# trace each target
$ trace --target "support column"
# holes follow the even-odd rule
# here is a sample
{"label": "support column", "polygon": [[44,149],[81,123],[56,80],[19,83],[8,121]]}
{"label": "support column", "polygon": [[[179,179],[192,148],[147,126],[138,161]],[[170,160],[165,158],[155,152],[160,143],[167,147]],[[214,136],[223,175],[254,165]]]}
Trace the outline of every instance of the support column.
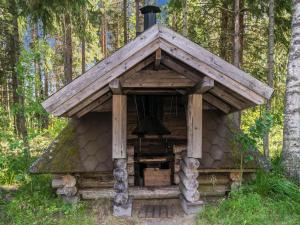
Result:
{"label": "support column", "polygon": [[202,94],[192,94],[188,96],[187,128],[187,155],[182,158],[181,165],[181,172],[179,173],[180,181],[179,187],[181,192],[181,204],[183,209],[186,214],[191,214],[195,213],[200,210],[200,209],[203,204],[203,202],[199,200],[200,196],[198,189],[198,183],[197,179],[198,175],[198,170],[197,170],[200,165],[199,160],[202,156]]}
{"label": "support column", "polygon": [[113,173],[115,180],[114,189],[116,193],[114,198],[113,207],[113,216],[126,216],[130,217],[132,210],[132,200],[129,196],[128,191],[128,184],[127,161],[127,95],[113,95],[112,116],[112,151],[112,157],[114,161],[114,169]]}

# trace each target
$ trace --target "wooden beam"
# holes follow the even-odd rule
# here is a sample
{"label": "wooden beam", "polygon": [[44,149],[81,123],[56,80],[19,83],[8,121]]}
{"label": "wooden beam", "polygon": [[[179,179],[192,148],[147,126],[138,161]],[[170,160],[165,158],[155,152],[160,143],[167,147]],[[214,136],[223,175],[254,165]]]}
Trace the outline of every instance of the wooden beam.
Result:
{"label": "wooden beam", "polygon": [[206,93],[203,97],[204,100],[213,106],[219,109],[225,113],[225,114],[229,114],[227,113],[231,112],[231,107],[227,104],[225,103],[221,100],[209,93]]}
{"label": "wooden beam", "polygon": [[116,79],[112,80],[109,84],[109,87],[111,91],[114,95],[122,95],[123,91],[122,90],[122,86],[119,80],[120,79]]}
{"label": "wooden beam", "polygon": [[162,60],[162,64],[163,64],[169,68],[185,76],[189,79],[194,81],[195,82],[200,82],[202,79],[204,75],[199,73],[193,72],[189,69],[175,61],[175,60],[168,56],[163,56]]}
{"label": "wooden beam", "polygon": [[217,86],[216,86],[210,90],[210,94],[211,93],[219,98],[223,100],[234,107],[239,110],[246,108],[247,108],[247,104],[246,104],[240,100],[231,95],[227,92],[225,91],[221,88]]}
{"label": "wooden beam", "polygon": [[200,94],[206,93],[208,91],[214,87],[214,80],[209,77],[205,76],[204,78],[191,89],[191,93]]}
{"label": "wooden beam", "polygon": [[[273,93],[273,89],[268,86],[255,78],[229,63],[193,42],[181,35],[163,26],[159,26],[159,36],[163,43],[164,42],[172,43],[173,55],[177,57],[176,49],[181,49],[188,53],[194,59],[196,59],[202,62],[213,70],[220,72],[228,78],[233,80],[257,94],[265,99],[269,99]],[[162,47],[161,49],[165,51]]]}
{"label": "wooden beam", "polygon": [[141,70],[130,77],[130,79],[127,79],[122,82],[122,86],[124,89],[127,88],[187,88],[191,87],[195,85],[195,82],[187,78],[183,75],[171,70],[160,70],[156,71],[152,70]]}
{"label": "wooden beam", "polygon": [[[159,199],[178,198],[180,194],[179,187],[176,185],[173,186],[163,187],[152,188],[142,187],[129,187],[129,195],[133,197],[135,199]],[[99,199],[103,198],[106,199],[106,198],[110,199],[114,198],[116,193],[114,189],[112,188],[91,188],[87,189],[83,189],[79,190],[79,192],[83,199]]]}
{"label": "wooden beam", "polygon": [[[94,89],[88,86],[94,85],[98,86],[98,90],[104,85],[99,85],[98,80],[101,84],[105,79],[113,77],[112,72],[113,69],[121,66],[127,70],[137,63],[142,59],[147,57],[148,53],[152,53],[159,48],[155,46],[154,49],[150,46],[155,42],[157,43],[158,37],[158,25],[155,25],[136,38],[135,40],[129,43],[123,47],[107,58],[103,60],[89,70],[85,73],[57,92],[50,97],[42,103],[43,107],[48,111],[46,112],[54,113],[55,109],[61,106],[68,102],[72,99],[81,96],[80,99],[81,100],[91,95],[91,92],[94,92]],[[54,114],[59,116],[63,114],[71,108],[72,108],[76,105],[69,103],[65,110],[59,111]],[[126,60],[133,57],[137,59],[130,63],[126,62]],[[83,95],[82,92],[87,88],[90,90]],[[145,51],[145,46],[149,51]]]}
{"label": "wooden beam", "polygon": [[154,65],[155,70],[159,70],[161,61],[161,49],[157,49],[156,51],[155,58],[155,67]]}
{"label": "wooden beam", "polygon": [[117,159],[126,158],[127,146],[127,96],[125,95],[113,95],[112,117],[112,157],[113,159]]}
{"label": "wooden beam", "polygon": [[250,89],[246,86],[242,85],[235,80],[227,76],[223,73],[213,68],[197,58],[191,55],[191,54],[180,48],[176,48],[173,43],[168,42],[162,39],[160,42],[160,48],[166,52],[172,55],[193,68],[199,71],[232,90],[250,101],[256,104],[264,104],[265,98]]}
{"label": "wooden beam", "polygon": [[180,93],[175,89],[126,89],[128,90],[124,90],[124,94],[129,95],[179,95]]}
{"label": "wooden beam", "polygon": [[112,97],[111,99],[102,104],[98,106],[94,109],[91,111],[96,112],[112,112]]}
{"label": "wooden beam", "polygon": [[[91,109],[92,104],[96,105],[99,103],[96,103],[100,97],[108,93],[109,92],[109,88],[110,87],[106,86],[103,88],[98,92],[92,96],[90,97],[94,100],[87,100],[78,105],[77,105],[66,113],[63,115],[67,115],[68,117],[72,117],[79,112],[85,108],[90,106]],[[97,99],[96,97],[97,95]]]}
{"label": "wooden beam", "polygon": [[111,70],[104,74],[99,79],[94,82],[90,84],[85,88],[77,92],[70,98],[65,102],[57,107],[54,111],[52,111],[53,115],[59,116],[63,114],[70,109],[78,105],[80,105],[87,100],[90,103],[98,98],[102,95],[98,91],[103,87],[108,84],[112,80],[117,78],[146,58],[156,51],[159,46],[159,40],[156,40],[144,48],[140,51],[130,57],[126,59],[117,66]]}
{"label": "wooden beam", "polygon": [[[142,69],[153,62],[154,62],[154,56],[151,56],[140,62],[135,66],[129,70],[124,73],[120,78],[120,82],[121,81],[126,78],[128,78],[133,74]],[[91,95],[90,99],[85,101],[71,109],[67,114],[70,118],[71,117],[78,112],[90,104],[94,104],[90,102],[95,98],[92,96]],[[96,95],[101,97],[101,95],[103,95],[109,92],[110,91],[109,86],[106,86],[97,93],[96,94]],[[98,97],[95,101],[93,102],[97,101]]]}
{"label": "wooden beam", "polygon": [[187,123],[187,155],[188,157],[197,158],[201,158],[202,156],[202,113],[203,109],[202,106],[203,102],[201,94],[192,94],[188,96],[188,102]]}
{"label": "wooden beam", "polygon": [[107,92],[106,94],[102,96],[96,101],[95,101],[80,111],[76,114],[76,117],[79,118],[85,115],[89,112],[94,110],[95,109],[104,104],[110,99],[111,99],[112,95],[110,92]]}

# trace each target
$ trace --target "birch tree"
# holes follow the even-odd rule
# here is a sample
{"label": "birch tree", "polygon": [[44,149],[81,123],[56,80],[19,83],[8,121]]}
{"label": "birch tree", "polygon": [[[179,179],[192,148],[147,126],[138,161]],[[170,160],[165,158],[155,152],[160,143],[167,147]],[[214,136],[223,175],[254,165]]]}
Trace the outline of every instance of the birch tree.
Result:
{"label": "birch tree", "polygon": [[291,44],[289,53],[289,57],[287,77],[286,83],[285,104],[284,126],[283,149],[283,165],[287,176],[295,179],[300,184],[300,0],[293,0],[293,6],[292,35]]}

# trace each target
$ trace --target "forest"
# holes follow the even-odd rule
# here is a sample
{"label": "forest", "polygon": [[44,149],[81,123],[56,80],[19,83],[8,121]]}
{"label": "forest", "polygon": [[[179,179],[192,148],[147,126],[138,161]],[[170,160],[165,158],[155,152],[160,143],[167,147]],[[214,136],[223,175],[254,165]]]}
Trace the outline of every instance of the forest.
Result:
{"label": "forest", "polygon": [[[248,151],[253,148],[258,149],[272,167],[269,171],[258,171],[254,182],[243,185],[216,204],[208,205],[197,215],[195,224],[300,224],[300,52],[300,0],[294,0],[102,0],[0,0],[0,177],[0,224],[140,224],[137,218],[121,219],[107,215],[106,202],[100,201],[93,204],[82,202],[74,206],[65,203],[51,191],[51,175],[33,175],[28,172],[28,168],[44,151],[67,124],[69,119],[54,116],[47,113],[41,103],[54,93],[135,38],[137,34],[143,31],[143,17],[138,9],[147,4],[157,4],[162,11],[158,16],[158,23],[168,27],[243,70],[274,89],[273,97],[266,104],[245,110],[239,115],[240,125],[243,132],[235,138],[243,145],[241,151]],[[251,157],[242,160],[252,161]]]}

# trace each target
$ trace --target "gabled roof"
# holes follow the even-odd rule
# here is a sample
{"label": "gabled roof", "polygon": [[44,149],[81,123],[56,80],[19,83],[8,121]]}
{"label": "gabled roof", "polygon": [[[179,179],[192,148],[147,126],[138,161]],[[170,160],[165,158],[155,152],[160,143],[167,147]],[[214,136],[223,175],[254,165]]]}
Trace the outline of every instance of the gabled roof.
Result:
{"label": "gabled roof", "polygon": [[[193,76],[204,75],[214,80],[222,89],[218,88],[218,92],[214,87],[207,95],[207,98],[215,98],[233,105],[235,109],[240,110],[258,104],[262,104],[272,96],[273,89],[236,67],[177,33],[161,25],[155,25],[130,42],[110,56],[99,63],[48,98],[42,104],[46,111],[56,116],[65,116],[72,117],[84,109],[86,112],[95,108],[95,105],[100,104],[104,101],[103,96],[109,97],[109,83],[118,77],[137,72],[147,66],[156,59],[151,56],[159,49],[177,61],[176,65],[172,66],[173,61],[168,63],[166,58],[166,65],[185,76],[192,75]],[[233,103],[238,100],[244,103],[236,107]],[[228,95],[228,91],[233,92],[233,97]],[[228,100],[230,97],[234,101]]]}

